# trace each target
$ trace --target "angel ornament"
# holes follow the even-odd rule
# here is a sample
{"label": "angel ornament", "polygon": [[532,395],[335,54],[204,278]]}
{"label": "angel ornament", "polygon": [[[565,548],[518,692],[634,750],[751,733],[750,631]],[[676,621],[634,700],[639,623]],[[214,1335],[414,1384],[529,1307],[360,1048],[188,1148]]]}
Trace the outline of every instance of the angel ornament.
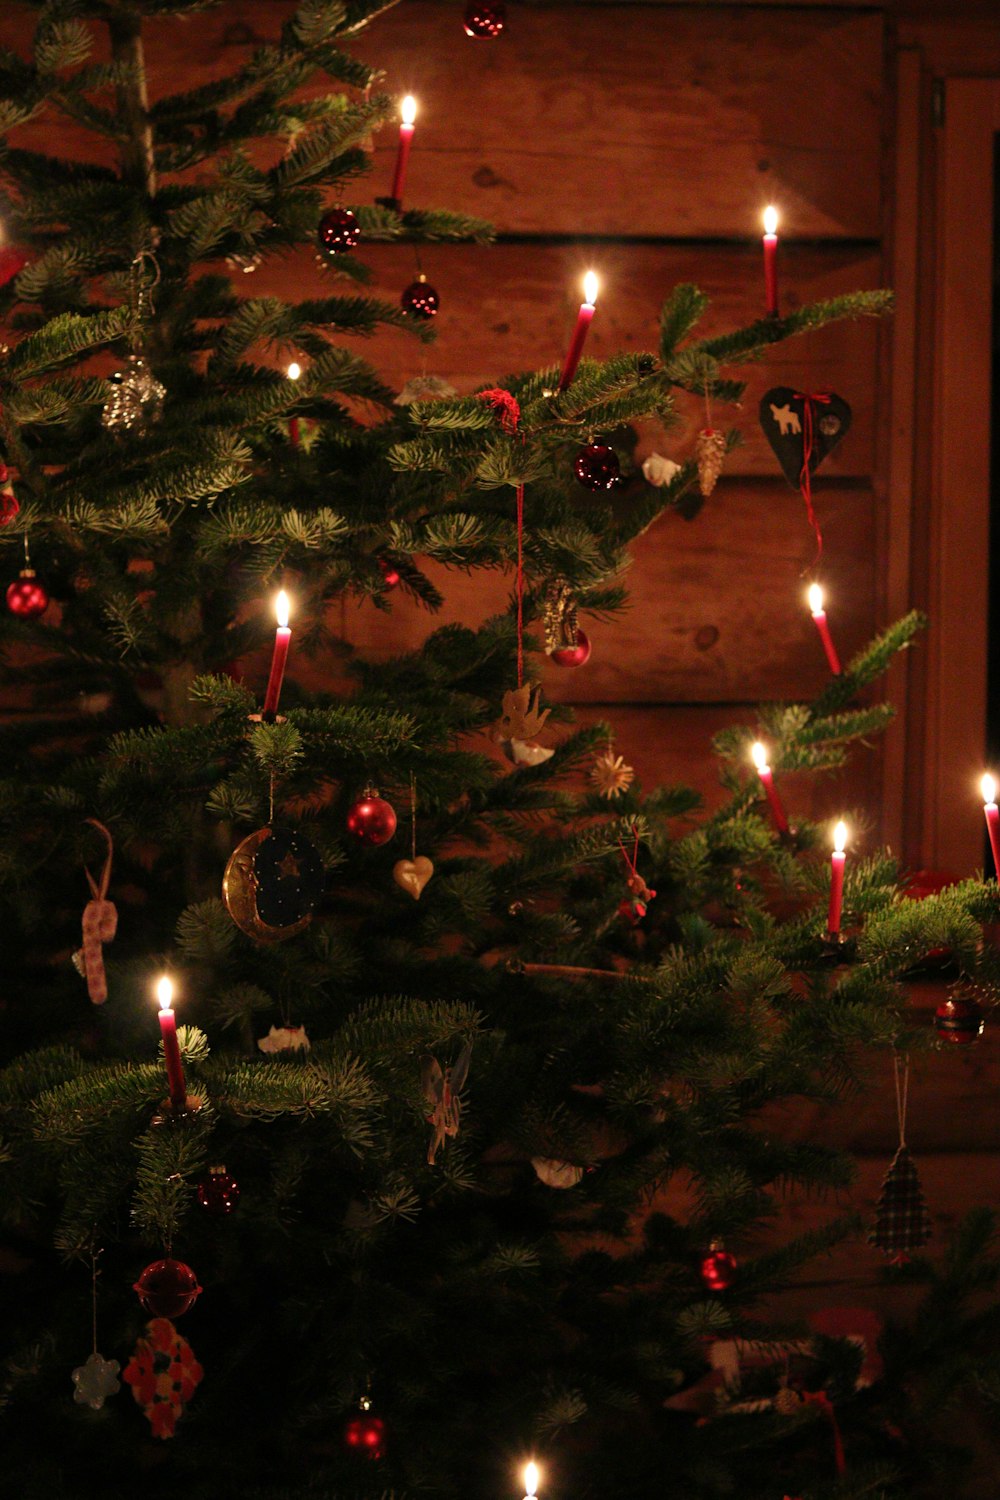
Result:
{"label": "angel ornament", "polygon": [[438,1151],[443,1147],[447,1138],[454,1138],[458,1134],[461,1111],[460,1094],[467,1081],[471,1059],[472,1041],[468,1040],[463,1048],[454,1066],[443,1070],[433,1055],[425,1055],[421,1061],[421,1086],[424,1097],[431,1109],[428,1122],[434,1128],[427,1154],[428,1164],[434,1165]]}
{"label": "angel ornament", "polygon": [[539,702],[540,690],[528,682],[503,694],[501,717],[493,732],[495,740],[500,744],[504,754],[513,764],[533,766],[543,763],[554,755],[554,749],[541,746],[535,742],[535,737],[543,728],[550,712],[549,708],[541,708]]}

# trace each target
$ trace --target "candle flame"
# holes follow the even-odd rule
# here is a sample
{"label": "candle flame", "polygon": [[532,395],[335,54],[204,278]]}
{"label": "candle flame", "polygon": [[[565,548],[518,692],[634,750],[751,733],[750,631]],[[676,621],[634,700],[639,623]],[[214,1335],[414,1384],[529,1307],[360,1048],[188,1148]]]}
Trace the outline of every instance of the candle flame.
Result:
{"label": "candle flame", "polygon": [[293,361],[287,366],[286,373],[287,378],[291,380],[296,381],[301,377],[301,367],[298,362]]}
{"label": "candle flame", "polygon": [[765,233],[772,236],[776,233],[779,220],[778,210],[772,205],[768,205],[765,209],[763,215],[763,221]]}
{"label": "candle flame", "polygon": [[525,1465],[524,1474],[524,1481],[525,1493],[529,1500],[533,1500],[537,1492],[539,1477],[539,1467],[533,1460]]}
{"label": "candle flame", "polygon": [[171,979],[165,975],[158,980],[156,987],[156,996],[161,1009],[165,1011],[171,1008],[173,993],[173,985]]}
{"label": "candle flame", "polygon": [[595,305],[599,288],[599,279],[596,273],[592,271],[588,271],[584,277],[584,295],[586,303],[591,305]]}
{"label": "candle flame", "polygon": [[824,595],[822,587],[818,583],[814,583],[809,587],[807,595],[809,607],[813,615],[817,615],[823,612],[824,604]]}
{"label": "candle flame", "polygon": [[842,853],[845,850],[848,837],[848,830],[845,822],[842,820],[836,824],[833,834],[834,851]]}
{"label": "candle flame", "polygon": [[981,790],[984,801],[984,803],[989,804],[996,801],[997,782],[991,774],[985,773],[981,780]]}
{"label": "candle flame", "polygon": [[751,748],[751,756],[755,766],[758,771],[764,771],[767,767],[767,750],[763,743],[758,741],[753,744]]}
{"label": "candle flame", "polygon": [[275,601],[275,613],[277,624],[280,628],[287,628],[289,619],[290,607],[287,593],[282,589],[277,595]]}
{"label": "candle flame", "polygon": [[401,119],[404,124],[410,125],[414,124],[417,112],[417,102],[414,96],[408,95],[403,98],[400,111],[401,115]]}

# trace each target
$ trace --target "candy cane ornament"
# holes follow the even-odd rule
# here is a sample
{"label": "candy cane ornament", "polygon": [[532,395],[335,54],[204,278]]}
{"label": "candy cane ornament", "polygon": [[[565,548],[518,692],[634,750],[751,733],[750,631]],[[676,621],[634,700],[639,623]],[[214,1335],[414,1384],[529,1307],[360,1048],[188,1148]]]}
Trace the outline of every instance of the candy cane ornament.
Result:
{"label": "candy cane ornament", "polygon": [[113,858],[113,839],[108,829],[96,819],[86,819],[106,838],[108,850],[99,882],[95,881],[88,868],[85,872],[92,895],[84,910],[82,920],[83,947],[74,954],[73,960],[78,970],[86,980],[89,998],[94,1005],[105,1003],[108,994],[103,956],[103,945],[113,940],[117,927],[117,913],[115,905],[107,897]]}

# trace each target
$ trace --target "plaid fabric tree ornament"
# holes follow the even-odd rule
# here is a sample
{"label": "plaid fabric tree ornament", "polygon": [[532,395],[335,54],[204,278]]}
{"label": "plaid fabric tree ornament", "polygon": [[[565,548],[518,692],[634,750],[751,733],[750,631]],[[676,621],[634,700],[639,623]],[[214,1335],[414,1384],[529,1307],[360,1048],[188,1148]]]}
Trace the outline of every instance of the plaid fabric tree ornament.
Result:
{"label": "plaid fabric tree ornament", "polygon": [[905,1142],[905,1125],[908,1100],[909,1066],[908,1060],[901,1069],[899,1058],[894,1057],[894,1066],[900,1139],[899,1147],[886,1174],[876,1208],[875,1223],[868,1236],[869,1241],[891,1257],[894,1264],[905,1264],[910,1252],[919,1249],[932,1237],[932,1227],[916,1168]]}

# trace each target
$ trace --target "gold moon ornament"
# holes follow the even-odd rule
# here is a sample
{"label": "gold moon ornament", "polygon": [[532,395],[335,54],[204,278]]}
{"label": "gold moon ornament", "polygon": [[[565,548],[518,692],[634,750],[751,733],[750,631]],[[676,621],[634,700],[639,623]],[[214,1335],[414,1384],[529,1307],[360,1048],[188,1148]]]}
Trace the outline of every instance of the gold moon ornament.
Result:
{"label": "gold moon ornament", "polygon": [[264,827],[247,836],[232,853],[225,869],[222,886],[223,901],[232,920],[247,935],[262,943],[276,943],[297,935],[308,926],[322,897],[325,881],[325,871],[319,853],[309,839],[296,829]]}

